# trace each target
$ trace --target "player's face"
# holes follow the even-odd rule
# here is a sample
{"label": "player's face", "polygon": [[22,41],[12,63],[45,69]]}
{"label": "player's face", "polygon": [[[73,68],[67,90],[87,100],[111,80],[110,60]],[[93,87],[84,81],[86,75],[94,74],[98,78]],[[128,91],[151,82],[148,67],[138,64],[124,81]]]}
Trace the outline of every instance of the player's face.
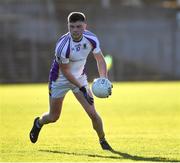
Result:
{"label": "player's face", "polygon": [[86,24],[85,23],[81,21],[76,21],[78,22],[69,22],[68,25],[69,30],[74,40],[78,40],[77,41],[81,39],[82,37],[82,35],[84,31],[86,28]]}

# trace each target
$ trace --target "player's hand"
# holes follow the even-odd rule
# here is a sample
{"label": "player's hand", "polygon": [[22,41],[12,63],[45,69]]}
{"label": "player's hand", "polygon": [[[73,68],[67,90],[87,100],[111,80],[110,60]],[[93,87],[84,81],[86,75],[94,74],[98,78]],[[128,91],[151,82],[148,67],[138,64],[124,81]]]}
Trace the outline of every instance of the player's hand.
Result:
{"label": "player's hand", "polygon": [[90,105],[92,105],[94,103],[94,99],[90,96],[89,95],[87,92],[86,88],[83,86],[79,89],[81,92],[82,92],[85,98]]}
{"label": "player's hand", "polygon": [[110,96],[112,93],[113,84],[112,86],[112,83],[110,88],[108,88],[108,92]]}

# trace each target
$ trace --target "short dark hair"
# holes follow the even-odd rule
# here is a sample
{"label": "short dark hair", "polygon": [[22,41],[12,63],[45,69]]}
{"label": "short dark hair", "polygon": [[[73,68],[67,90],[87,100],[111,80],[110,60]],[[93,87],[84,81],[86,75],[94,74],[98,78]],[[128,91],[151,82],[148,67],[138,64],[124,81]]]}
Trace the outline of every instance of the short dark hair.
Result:
{"label": "short dark hair", "polygon": [[68,22],[75,22],[80,21],[85,22],[86,20],[86,19],[85,15],[81,12],[71,12],[68,16]]}

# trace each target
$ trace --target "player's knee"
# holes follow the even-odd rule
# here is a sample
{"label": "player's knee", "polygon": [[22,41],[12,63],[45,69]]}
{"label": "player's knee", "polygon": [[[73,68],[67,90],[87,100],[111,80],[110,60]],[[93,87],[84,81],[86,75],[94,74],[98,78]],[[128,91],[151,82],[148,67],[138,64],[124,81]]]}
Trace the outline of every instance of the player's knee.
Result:
{"label": "player's knee", "polygon": [[92,121],[97,121],[98,119],[98,115],[96,113],[92,113],[91,112],[90,117]]}

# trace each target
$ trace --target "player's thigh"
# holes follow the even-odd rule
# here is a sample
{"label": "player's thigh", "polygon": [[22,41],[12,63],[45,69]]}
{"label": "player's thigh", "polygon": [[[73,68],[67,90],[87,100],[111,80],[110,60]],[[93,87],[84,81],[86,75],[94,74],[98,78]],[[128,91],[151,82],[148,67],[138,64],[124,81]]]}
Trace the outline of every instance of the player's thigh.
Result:
{"label": "player's thigh", "polygon": [[[92,105],[90,105],[84,97],[82,93],[79,91],[75,93],[74,94],[76,98],[79,102],[90,117],[92,118],[96,117],[97,114],[95,108],[94,104]],[[92,94],[90,90],[88,90],[89,93],[92,97]]]}
{"label": "player's thigh", "polygon": [[52,115],[60,115],[62,108],[64,97],[56,98],[49,97],[49,102],[50,108],[49,113]]}
{"label": "player's thigh", "polygon": [[70,89],[69,82],[57,81],[56,82],[52,82],[49,86],[49,90],[50,94],[49,98],[50,110],[50,114],[54,114],[56,115],[61,113],[62,106],[64,98],[66,94]]}

